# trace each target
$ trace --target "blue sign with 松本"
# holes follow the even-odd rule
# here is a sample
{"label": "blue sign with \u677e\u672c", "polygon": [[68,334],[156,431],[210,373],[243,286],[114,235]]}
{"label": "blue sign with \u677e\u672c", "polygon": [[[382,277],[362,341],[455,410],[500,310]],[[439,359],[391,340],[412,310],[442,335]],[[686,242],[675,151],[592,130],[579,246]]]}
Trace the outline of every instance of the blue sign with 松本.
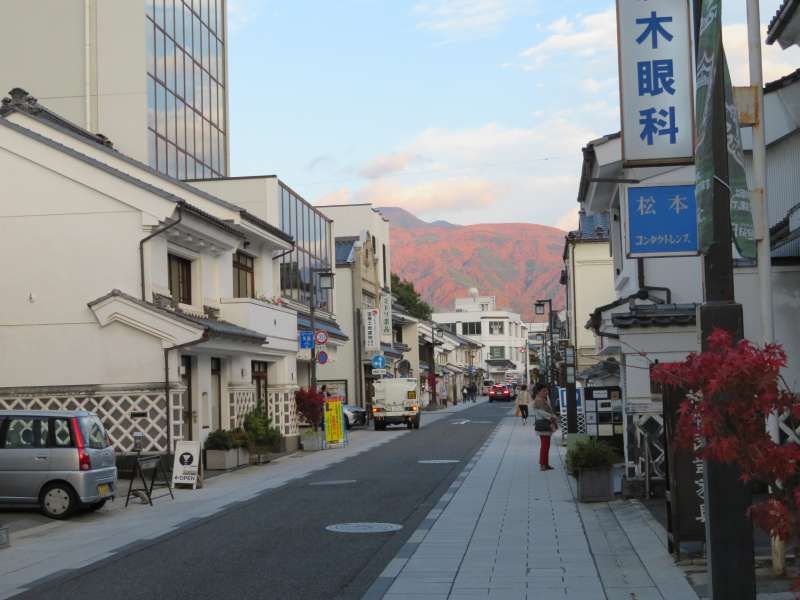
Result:
{"label": "blue sign with \u677e\u672c", "polygon": [[682,255],[689,255],[698,253],[698,230],[697,209],[694,185],[674,185],[670,186],[632,186],[627,189],[627,228],[628,256],[635,257]]}

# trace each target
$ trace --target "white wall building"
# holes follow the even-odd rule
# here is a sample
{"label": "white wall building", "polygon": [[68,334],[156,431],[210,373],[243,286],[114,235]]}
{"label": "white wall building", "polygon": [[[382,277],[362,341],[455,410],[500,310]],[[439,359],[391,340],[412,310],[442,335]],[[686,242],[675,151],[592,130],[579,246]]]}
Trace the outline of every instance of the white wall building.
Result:
{"label": "white wall building", "polygon": [[0,328],[0,344],[8,350],[0,364],[0,405],[4,408],[84,408],[96,411],[105,421],[117,450],[131,451],[133,431],[143,430],[147,451],[169,451],[178,439],[204,440],[211,430],[240,426],[245,413],[262,400],[274,422],[290,440],[298,436],[293,393],[296,388],[296,311],[268,300],[279,295],[277,257],[292,248],[292,237],[238,206],[161,174],[113,149],[92,134],[60,119],[21,90],[15,90],[0,109],[0,172],[7,193],[0,207],[0,268],[4,274],[0,284],[4,305]]}
{"label": "white wall building", "polygon": [[483,369],[486,378],[496,381],[505,381],[507,377],[513,377],[522,383],[527,372],[528,335],[527,328],[519,314],[497,308],[495,296],[482,296],[473,288],[469,297],[457,298],[454,304],[455,310],[451,312],[437,312],[432,315],[432,320],[445,329],[457,334],[474,340],[482,345],[479,368]]}
{"label": "white wall building", "polygon": [[3,18],[0,22],[0,52],[16,59],[6,62],[0,74],[0,91],[18,87],[34,91],[53,112],[87,130],[100,133],[112,140],[119,151],[178,179],[221,177],[228,174],[227,0],[192,1],[68,0],[11,0],[3,3]]}

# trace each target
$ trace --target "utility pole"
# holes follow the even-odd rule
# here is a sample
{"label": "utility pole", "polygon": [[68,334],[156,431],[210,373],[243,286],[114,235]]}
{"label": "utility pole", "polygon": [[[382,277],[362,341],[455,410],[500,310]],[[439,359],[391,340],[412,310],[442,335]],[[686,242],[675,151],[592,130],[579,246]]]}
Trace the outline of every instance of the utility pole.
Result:
{"label": "utility pole", "polygon": [[[704,471],[706,547],[711,597],[715,600],[753,600],[756,598],[752,525],[746,513],[752,502],[752,489],[740,480],[740,472],[736,465],[705,461]],[[714,329],[721,328],[731,332],[735,342],[743,339],[743,319],[742,306],[734,301],[734,285],[728,156],[727,110],[725,96],[724,67],[724,52],[720,35],[712,94],[713,181],[712,194],[713,241],[704,259],[705,301],[698,311],[703,351],[708,350],[708,338]],[[703,0],[694,0],[695,38],[698,49]],[[713,400],[724,404],[725,397],[718,397]]]}

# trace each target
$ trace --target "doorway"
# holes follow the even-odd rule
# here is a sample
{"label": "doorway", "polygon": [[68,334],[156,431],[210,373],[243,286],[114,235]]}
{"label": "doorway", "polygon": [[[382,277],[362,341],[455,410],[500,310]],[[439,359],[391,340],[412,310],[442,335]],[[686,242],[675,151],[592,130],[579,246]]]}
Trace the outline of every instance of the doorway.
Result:
{"label": "doorway", "polygon": [[222,379],[221,375],[222,359],[211,357],[211,393],[210,404],[211,430],[214,431],[221,429],[222,419]]}
{"label": "doorway", "polygon": [[192,385],[192,356],[181,356],[181,382],[186,387],[186,391],[182,397],[182,411],[183,433],[183,439],[189,441],[193,440],[193,407],[192,398],[193,394]]}
{"label": "doorway", "polygon": [[268,409],[268,369],[269,363],[265,361],[252,361],[251,368],[253,382],[256,387],[256,402],[262,402],[262,406],[266,412]]}

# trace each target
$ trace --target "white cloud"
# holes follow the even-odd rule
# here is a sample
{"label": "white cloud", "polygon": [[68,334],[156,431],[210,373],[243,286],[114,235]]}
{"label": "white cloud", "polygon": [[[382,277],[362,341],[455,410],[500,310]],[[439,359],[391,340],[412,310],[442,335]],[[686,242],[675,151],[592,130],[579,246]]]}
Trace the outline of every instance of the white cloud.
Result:
{"label": "white cloud", "polygon": [[564,214],[554,223],[554,227],[568,232],[578,228],[579,220],[579,208],[576,202],[575,205]]}
{"label": "white cloud", "polygon": [[520,55],[526,62],[527,70],[538,69],[555,59],[572,59],[576,57],[584,59],[616,50],[616,17],[614,8],[605,11],[578,17],[576,21],[572,21],[565,17],[560,18],[547,26],[547,30],[553,33],[542,41],[524,50]]}
{"label": "white cloud", "polygon": [[416,4],[413,9],[420,19],[417,24],[418,28],[441,33],[487,33],[497,29],[510,18],[512,13],[511,0],[428,0]]}
{"label": "white cloud", "polygon": [[466,210],[488,208],[499,200],[508,191],[502,184],[477,177],[462,177],[431,180],[417,183],[405,184],[393,181],[378,181],[361,188],[354,196],[355,202],[369,202],[379,206],[398,206],[422,215],[443,210]]}
{"label": "white cloud", "polygon": [[[747,26],[743,24],[723,25],[723,40],[733,85],[749,85],[749,74]],[[763,76],[765,82],[773,81],[796,70],[800,62],[800,49],[795,46],[788,50],[782,50],[778,44],[767,46],[763,42],[766,38],[766,25],[762,31],[762,48]]]}
{"label": "white cloud", "polygon": [[227,7],[227,21],[228,27],[231,33],[235,33],[240,30],[243,29],[256,20],[260,13],[263,4],[258,0],[229,0]]}
{"label": "white cloud", "polygon": [[377,157],[361,168],[360,174],[369,179],[373,179],[395,174],[405,171],[410,166],[415,163],[423,162],[424,159],[412,152],[400,152]]}

